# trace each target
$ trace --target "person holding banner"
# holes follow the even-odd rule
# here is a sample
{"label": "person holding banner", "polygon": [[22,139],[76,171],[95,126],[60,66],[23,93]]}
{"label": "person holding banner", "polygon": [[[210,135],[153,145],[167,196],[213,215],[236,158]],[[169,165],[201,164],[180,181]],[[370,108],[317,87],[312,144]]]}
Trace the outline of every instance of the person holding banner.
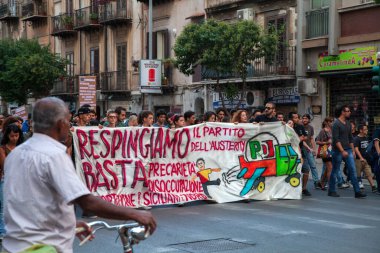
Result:
{"label": "person holding banner", "polygon": [[184,113],[185,125],[188,126],[194,125],[196,120],[195,114],[196,113],[190,110]]}
{"label": "person holding banner", "polygon": [[[290,112],[288,117],[291,122],[292,120],[294,132],[295,131],[296,132],[300,139],[300,143],[299,145],[301,152],[302,157],[305,162],[305,156],[307,145],[305,142],[307,138],[307,134],[303,125],[300,124],[300,119],[298,114],[294,112]],[[307,163],[303,163],[302,168],[301,170],[303,174],[302,177],[302,195],[305,196],[311,196],[311,193],[308,191],[307,186],[308,179],[309,177],[310,167]]]}
{"label": "person holding banner", "polygon": [[108,125],[107,123],[106,127],[113,128],[117,127],[118,118],[117,117],[117,113],[115,111],[111,110],[110,109],[107,113],[107,119]]}
{"label": "person holding banner", "polygon": [[154,118],[153,113],[150,111],[142,111],[139,115],[139,126],[146,127],[152,127]]}
{"label": "person holding banner", "polygon": [[167,117],[167,113],[163,110],[161,109],[157,111],[156,115],[157,121],[152,125],[155,127],[160,127],[169,128],[169,126],[168,126],[166,121]]}
{"label": "person holding banner", "polygon": [[231,122],[236,124],[239,123],[248,123],[248,116],[246,111],[244,110],[239,110],[235,112],[233,117],[231,121]]}
{"label": "person holding banner", "polygon": [[173,120],[174,128],[176,129],[180,128],[185,127],[185,120],[183,115],[180,115],[176,114],[173,116]]}
{"label": "person holding banner", "polygon": [[278,121],[274,112],[275,112],[276,106],[273,102],[270,102],[266,103],[264,112],[262,113],[264,114],[259,115],[255,118],[255,122],[258,123],[270,122],[274,122]]}
{"label": "person holding banner", "polygon": [[90,122],[91,118],[90,115],[91,109],[88,107],[83,106],[78,109],[78,121],[72,125],[75,126],[88,126]]}
{"label": "person holding banner", "polygon": [[73,241],[77,224],[86,231],[80,233],[82,237],[90,235],[89,228],[82,223],[76,222],[73,204],[77,204],[83,209],[105,218],[124,220],[134,220],[145,226],[151,234],[155,231],[157,225],[153,215],[146,211],[142,211],[114,205],[91,194],[75,172],[74,166],[70,158],[66,153],[66,147],[61,143],[66,141],[67,133],[70,128],[68,109],[63,101],[54,97],[49,97],[36,101],[33,110],[33,119],[34,135],[26,142],[18,146],[10,153],[5,162],[5,174],[4,194],[6,203],[4,214],[8,232],[4,238],[3,245],[5,251],[12,253],[21,251],[35,244],[44,244],[53,246],[60,252],[73,253]]}

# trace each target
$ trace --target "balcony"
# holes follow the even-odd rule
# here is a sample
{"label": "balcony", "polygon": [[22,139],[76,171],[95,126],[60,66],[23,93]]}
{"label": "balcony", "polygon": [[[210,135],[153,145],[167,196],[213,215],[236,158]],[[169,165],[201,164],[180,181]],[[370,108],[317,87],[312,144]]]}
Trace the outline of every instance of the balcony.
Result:
{"label": "balcony", "polygon": [[221,6],[234,4],[245,1],[243,0],[207,0],[206,3],[206,9],[219,7]]}
{"label": "balcony", "polygon": [[17,21],[19,18],[19,5],[17,4],[1,4],[0,7],[0,21]]}
{"label": "balcony", "polygon": [[47,18],[47,3],[44,1],[37,1],[29,0],[25,2],[27,3],[22,4],[21,7],[21,12],[22,20],[24,21],[28,21],[32,22],[46,20]]}
{"label": "balcony", "polygon": [[101,92],[106,93],[114,93],[129,92],[131,91],[130,86],[132,78],[132,73],[129,71],[111,71],[109,72],[104,72],[100,74],[100,88]]}
{"label": "balcony", "polygon": [[68,76],[70,77],[65,77],[60,79],[56,81],[51,92],[51,95],[71,95],[78,94],[78,80],[77,76]]}
{"label": "balcony", "polygon": [[98,7],[96,6],[90,6],[80,9],[76,10],[75,12],[74,29],[77,30],[87,31],[100,28]]}
{"label": "balcony", "polygon": [[[247,68],[248,73],[247,78],[273,77],[274,76],[284,76],[295,75],[295,71],[296,51],[295,47],[280,47],[279,50],[272,59],[267,58],[263,57],[255,59]],[[201,74],[202,80],[212,79],[213,80],[217,79],[217,76],[215,72],[204,67],[202,67],[202,72]],[[237,78],[241,78],[237,73],[224,74],[220,79]]]}
{"label": "balcony", "polygon": [[[169,2],[174,1],[172,0],[153,0],[152,3],[153,1],[153,5],[158,5]],[[149,0],[137,0],[140,2],[147,4],[149,4]]]}
{"label": "balcony", "polygon": [[99,20],[100,24],[105,25],[115,26],[120,25],[132,23],[132,1],[130,0],[117,0],[115,1],[111,1],[99,6]]}
{"label": "balcony", "polygon": [[329,31],[329,8],[326,8],[322,9],[314,10],[307,12],[306,13],[306,39],[309,39],[323,36],[327,36]]}
{"label": "balcony", "polygon": [[53,27],[52,34],[53,36],[64,37],[72,36],[76,34],[76,32],[74,29],[74,15],[69,13],[65,13],[57,16],[52,17],[52,21]]}

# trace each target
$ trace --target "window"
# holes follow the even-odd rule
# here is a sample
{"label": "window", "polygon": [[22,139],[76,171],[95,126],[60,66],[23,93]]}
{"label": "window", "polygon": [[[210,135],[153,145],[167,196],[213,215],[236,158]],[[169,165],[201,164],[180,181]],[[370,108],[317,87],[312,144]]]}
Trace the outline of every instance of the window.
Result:
{"label": "window", "polygon": [[[167,29],[166,30],[156,31],[158,32],[153,32],[152,37],[152,58],[155,59],[162,59],[169,58],[170,56],[169,34],[169,33]],[[146,55],[148,59],[149,54],[148,50],[149,46],[149,35],[147,32],[147,53]]]}
{"label": "window", "polygon": [[69,62],[66,67],[66,71],[68,76],[74,76],[74,53],[72,52],[70,52],[66,54],[66,58],[68,61]]}
{"label": "window", "polygon": [[117,78],[116,83],[117,89],[121,89],[125,88],[126,81],[127,63],[127,45],[125,44],[120,44],[118,45],[117,46]]}
{"label": "window", "polygon": [[66,3],[66,13],[72,14],[73,12],[73,0],[67,0]]}
{"label": "window", "polygon": [[286,17],[284,16],[275,16],[277,17],[272,17],[268,19],[268,27],[274,29],[278,30],[282,30],[282,31],[279,35],[279,40],[278,49],[275,60],[279,64],[281,65],[286,64],[286,33],[287,29],[286,22]]}
{"label": "window", "polygon": [[97,48],[94,48],[90,49],[90,73],[93,74],[98,74],[99,72],[99,49]]}
{"label": "window", "polygon": [[316,10],[314,9],[319,9],[326,8],[330,6],[330,0],[311,0],[311,9]]}

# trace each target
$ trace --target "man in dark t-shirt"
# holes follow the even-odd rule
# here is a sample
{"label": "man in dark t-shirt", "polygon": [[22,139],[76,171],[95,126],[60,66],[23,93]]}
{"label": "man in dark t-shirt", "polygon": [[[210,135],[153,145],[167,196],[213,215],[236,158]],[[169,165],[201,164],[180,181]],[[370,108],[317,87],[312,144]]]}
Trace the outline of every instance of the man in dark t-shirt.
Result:
{"label": "man in dark t-shirt", "polygon": [[373,179],[372,178],[372,174],[371,167],[369,164],[370,159],[366,150],[369,144],[369,141],[367,136],[368,132],[368,127],[365,125],[359,125],[359,133],[354,139],[354,145],[356,156],[355,164],[359,186],[361,189],[365,189],[364,188],[361,177],[362,172],[364,171],[366,177],[372,188],[372,192],[376,192],[378,190],[377,189],[374,185]]}
{"label": "man in dark t-shirt", "polygon": [[264,113],[260,115],[255,118],[255,122],[257,123],[268,122],[276,122],[278,121],[273,112],[275,112],[274,111],[276,107],[274,103],[272,102],[268,102],[267,104],[266,102]]}
{"label": "man in dark t-shirt", "polygon": [[342,160],[344,160],[355,192],[355,198],[365,198],[366,194],[362,193],[358,184],[355,163],[355,156],[352,133],[351,130],[351,125],[348,120],[351,112],[349,107],[346,104],[338,109],[339,117],[335,121],[332,128],[332,159],[333,167],[330,178],[329,185],[328,196],[335,197],[339,197],[336,191],[336,177],[341,166]]}
{"label": "man in dark t-shirt", "polygon": [[[300,120],[298,114],[294,112],[290,112],[289,115],[289,120],[293,122],[293,128],[295,132],[296,132],[300,139],[300,143],[299,145],[301,152],[302,157],[303,159],[303,163],[305,163],[305,159],[304,142],[307,138],[307,134],[303,125],[300,124]],[[310,168],[309,166],[304,166],[303,164],[301,172],[303,173],[302,180],[302,195],[305,196],[311,196],[311,194],[307,189],[307,184],[309,176]]]}

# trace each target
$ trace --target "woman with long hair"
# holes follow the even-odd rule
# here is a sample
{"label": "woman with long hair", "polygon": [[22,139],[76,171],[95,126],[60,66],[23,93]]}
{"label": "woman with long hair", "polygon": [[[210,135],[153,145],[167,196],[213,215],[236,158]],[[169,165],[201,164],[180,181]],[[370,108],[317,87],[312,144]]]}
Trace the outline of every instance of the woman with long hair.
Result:
{"label": "woman with long hair", "polygon": [[236,124],[239,123],[248,123],[248,115],[246,111],[244,110],[240,110],[236,111],[233,115],[231,122]]}
{"label": "woman with long hair", "polygon": [[4,236],[5,232],[4,222],[3,217],[3,190],[4,166],[4,162],[7,155],[17,146],[23,142],[23,136],[22,131],[20,127],[14,123],[6,126],[4,130],[4,134],[2,140],[1,139],[0,154],[0,208],[0,235],[1,239]]}
{"label": "woman with long hair", "polygon": [[[325,190],[325,184],[329,182],[332,169],[332,158],[331,154],[329,150],[331,150],[332,136],[332,128],[333,118],[331,117],[326,117],[323,122],[322,124],[322,128],[319,133],[315,140],[316,140],[316,144],[320,145],[319,146],[318,151],[320,151],[323,147],[326,151],[322,156],[323,166],[324,164],[325,169],[322,174],[320,182],[322,187],[322,190]],[[320,152],[318,155],[321,156]]]}

